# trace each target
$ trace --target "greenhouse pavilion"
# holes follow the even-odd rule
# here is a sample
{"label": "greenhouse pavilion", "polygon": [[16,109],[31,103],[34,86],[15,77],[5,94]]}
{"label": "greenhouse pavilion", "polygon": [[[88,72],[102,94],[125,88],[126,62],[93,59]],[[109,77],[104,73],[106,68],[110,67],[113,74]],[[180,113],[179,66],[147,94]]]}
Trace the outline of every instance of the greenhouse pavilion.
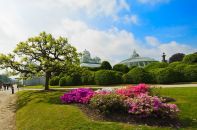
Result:
{"label": "greenhouse pavilion", "polygon": [[127,59],[120,62],[119,64],[124,64],[128,66],[129,67],[133,66],[144,67],[149,64],[153,62],[158,62],[152,58],[146,57],[141,57],[134,49],[133,53],[130,58]]}

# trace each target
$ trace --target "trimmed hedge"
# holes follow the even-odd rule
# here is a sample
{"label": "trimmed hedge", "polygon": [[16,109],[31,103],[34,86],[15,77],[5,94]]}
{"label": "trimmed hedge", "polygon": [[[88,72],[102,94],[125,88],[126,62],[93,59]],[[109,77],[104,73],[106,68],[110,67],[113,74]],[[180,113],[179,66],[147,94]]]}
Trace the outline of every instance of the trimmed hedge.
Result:
{"label": "trimmed hedge", "polygon": [[108,70],[100,70],[96,72],[95,75],[95,81],[97,85],[106,85],[115,84],[122,83],[122,73],[116,71]]}
{"label": "trimmed hedge", "polygon": [[85,71],[82,73],[81,80],[82,84],[87,85],[91,85],[95,84],[94,77],[95,77],[95,73],[90,71]]}
{"label": "trimmed hedge", "polygon": [[150,74],[148,73],[150,72],[145,71],[145,69],[137,67],[131,70],[127,73],[126,77],[124,77],[124,81],[127,81],[131,79],[133,84],[134,82],[135,84],[140,83],[148,83],[152,82],[152,79]]}
{"label": "trimmed hedge", "polygon": [[57,76],[56,76],[52,78],[51,78],[49,82],[50,86],[58,86],[59,84],[59,80],[61,79]]}
{"label": "trimmed hedge", "polygon": [[143,68],[147,71],[149,71],[159,68],[164,68],[168,67],[168,63],[162,62],[155,62],[151,63],[144,67],[146,68]]}
{"label": "trimmed hedge", "polygon": [[193,54],[186,55],[183,59],[183,62],[189,64],[197,63],[197,54],[195,53]]}
{"label": "trimmed hedge", "polygon": [[123,83],[127,84],[131,84],[132,82],[132,76],[129,74],[125,74],[122,76],[123,82]]}
{"label": "trimmed hedge", "polygon": [[59,85],[61,86],[65,86],[76,85],[80,85],[81,83],[81,79],[79,75],[76,75],[72,76],[66,76],[62,77],[59,81]]}
{"label": "trimmed hedge", "polygon": [[166,68],[160,68],[156,69],[153,73],[154,73],[155,81],[158,83],[163,84],[174,83],[178,81],[178,77],[179,73],[178,73],[172,69],[168,67]]}
{"label": "trimmed hedge", "polygon": [[129,72],[129,69],[127,65],[121,64],[117,64],[113,66],[113,70],[115,71],[119,71],[120,72],[125,73]]}
{"label": "trimmed hedge", "polygon": [[186,80],[186,81],[195,82],[197,81],[197,65],[189,65],[185,67],[184,72],[184,76]]}

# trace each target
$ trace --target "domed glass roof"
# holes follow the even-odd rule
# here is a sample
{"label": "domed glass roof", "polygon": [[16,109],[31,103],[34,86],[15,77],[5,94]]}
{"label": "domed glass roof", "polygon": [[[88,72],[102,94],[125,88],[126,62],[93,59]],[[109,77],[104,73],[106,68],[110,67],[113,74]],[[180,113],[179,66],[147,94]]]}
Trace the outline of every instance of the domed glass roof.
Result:
{"label": "domed glass roof", "polygon": [[128,66],[128,67],[132,66],[136,66],[143,67],[153,62],[155,62],[157,61],[152,58],[146,57],[140,57],[140,56],[134,49],[133,53],[130,58],[127,59],[120,62],[120,64],[124,64]]}

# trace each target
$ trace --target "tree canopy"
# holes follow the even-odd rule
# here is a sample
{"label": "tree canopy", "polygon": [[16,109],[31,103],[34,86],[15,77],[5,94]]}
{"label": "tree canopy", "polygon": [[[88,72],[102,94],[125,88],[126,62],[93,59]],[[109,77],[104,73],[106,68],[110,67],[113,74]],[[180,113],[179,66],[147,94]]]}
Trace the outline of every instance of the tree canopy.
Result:
{"label": "tree canopy", "polygon": [[110,70],[112,69],[112,67],[108,61],[103,61],[101,64],[101,68],[100,66],[101,69]]}
{"label": "tree canopy", "polygon": [[173,54],[169,59],[169,63],[170,63],[178,61],[182,61],[185,55],[186,54],[180,53],[175,53],[177,54]]}
{"label": "tree canopy", "polygon": [[53,72],[58,72],[62,70],[66,70],[70,67],[72,66],[79,65],[79,61],[78,54],[76,48],[72,46],[69,44],[67,39],[63,37],[55,38],[50,34],[48,34],[44,32],[42,32],[37,36],[29,38],[28,40],[24,42],[20,42],[16,47],[12,53],[6,55],[4,54],[0,54],[0,58],[1,62],[0,67],[3,68],[11,68],[15,72],[23,74],[26,77],[32,75],[36,75],[45,76],[46,79],[45,84],[45,90],[49,90],[49,80]]}

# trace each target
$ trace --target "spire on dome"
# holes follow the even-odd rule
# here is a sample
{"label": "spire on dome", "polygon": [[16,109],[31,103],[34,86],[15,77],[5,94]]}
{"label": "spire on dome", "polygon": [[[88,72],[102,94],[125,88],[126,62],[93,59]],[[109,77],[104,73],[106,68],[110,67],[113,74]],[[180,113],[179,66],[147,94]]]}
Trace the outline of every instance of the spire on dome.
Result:
{"label": "spire on dome", "polygon": [[132,55],[131,58],[135,58],[140,56],[139,55],[136,51],[137,50],[134,50]]}

